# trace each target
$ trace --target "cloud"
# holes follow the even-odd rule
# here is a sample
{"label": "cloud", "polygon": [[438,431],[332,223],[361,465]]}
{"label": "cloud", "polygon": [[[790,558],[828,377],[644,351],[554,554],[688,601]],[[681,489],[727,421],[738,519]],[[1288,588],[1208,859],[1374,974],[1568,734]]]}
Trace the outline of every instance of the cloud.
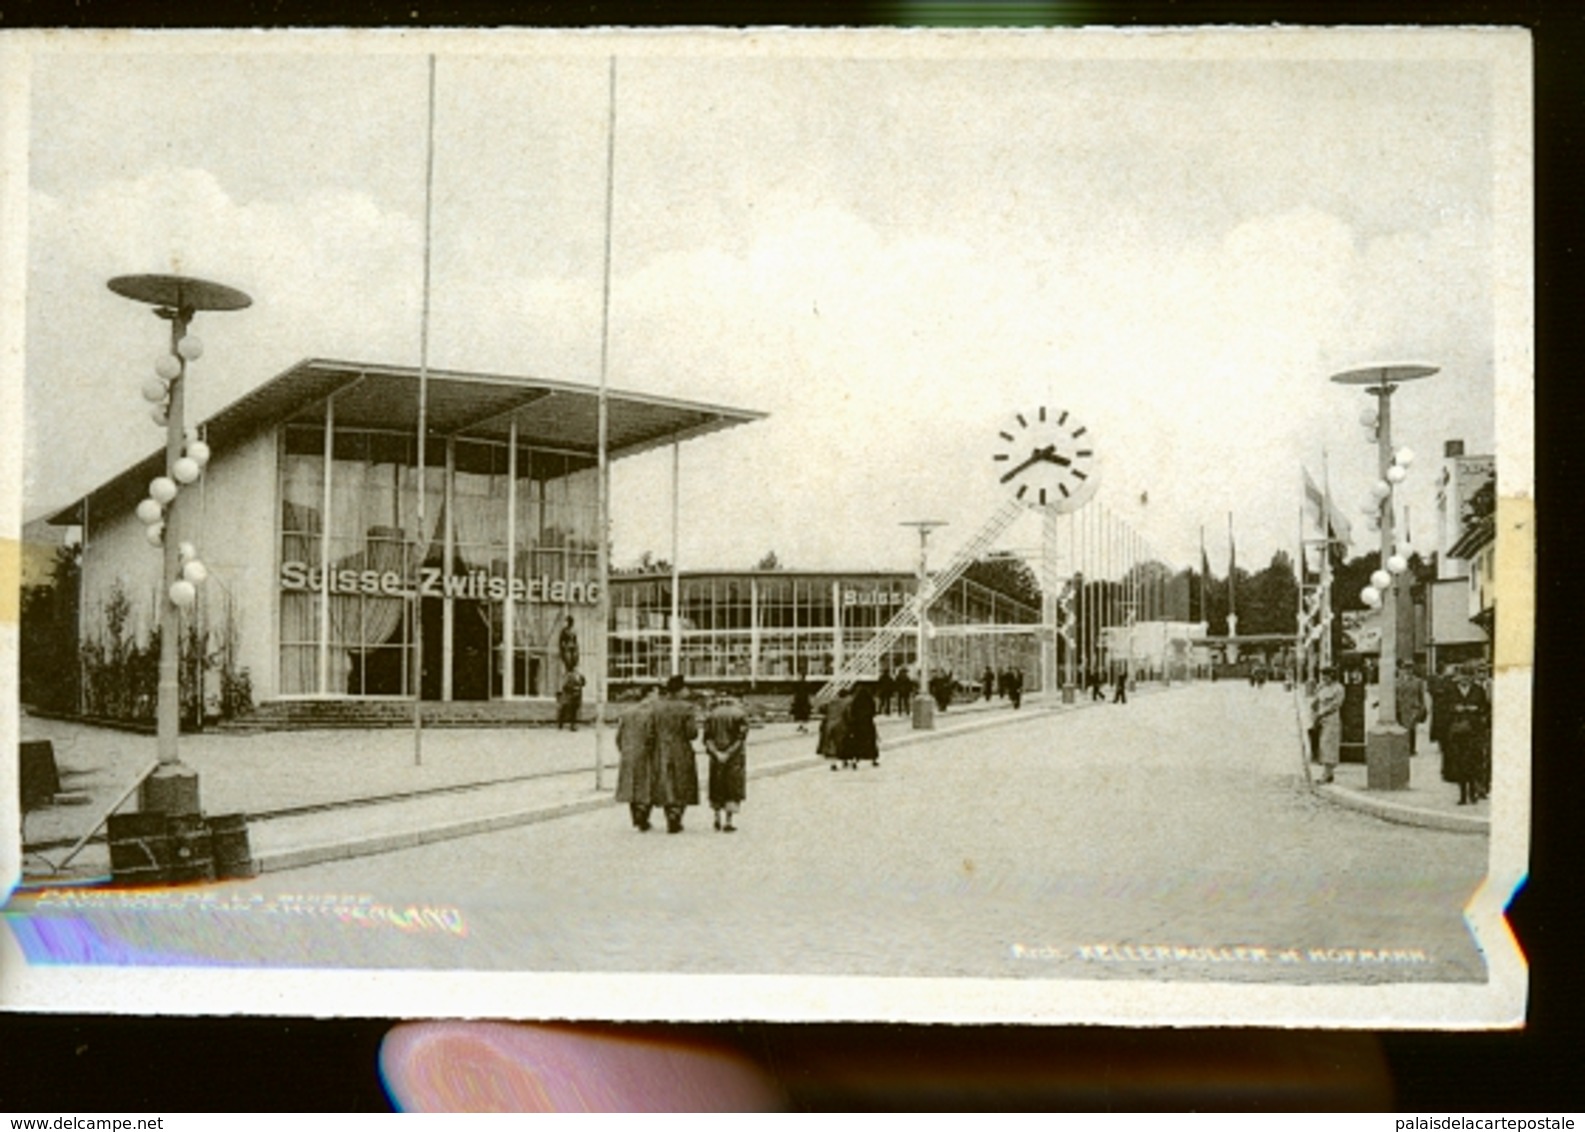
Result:
{"label": "cloud", "polygon": [[[1490,414],[1490,377],[1472,360],[1489,351],[1489,241],[1478,219],[1451,211],[1435,229],[1362,234],[1344,218],[1311,205],[1253,216],[1220,233],[1151,225],[1124,207],[1091,227],[1055,213],[1028,246],[892,226],[834,203],[801,209],[778,197],[745,232],[639,260],[619,246],[612,295],[611,384],[765,410],[771,419],[686,447],[683,503],[692,565],[743,565],[772,547],[793,566],[909,565],[913,551],[897,522],[927,515],[952,521],[945,547],[977,530],[1000,500],[987,468],[991,437],[1006,413],[1035,404],[1062,405],[1090,423],[1104,458],[1103,504],[1123,510],[1170,561],[1191,560],[1200,528],[1234,512],[1253,555],[1292,544],[1298,462],[1313,461],[1337,427],[1352,438],[1355,406],[1324,378],[1343,366],[1390,355],[1442,358],[1472,395],[1451,399],[1407,442],[1433,453],[1447,435],[1478,433]],[[211,346],[195,387],[196,415],[214,411],[305,355],[417,362],[423,237],[420,220],[357,190],[311,187],[295,198],[238,200],[206,170],[169,168],[102,184],[77,201],[35,192],[32,203],[27,498],[63,503],[146,453],[158,442],[136,390],[163,344],[154,321],[103,287],[116,273],[181,270],[240,286],[256,298],[250,311],[202,317],[200,331]],[[488,249],[452,216],[437,242],[430,360],[439,365],[595,381],[599,362],[599,263],[556,262],[512,273],[510,248]],[[662,454],[617,466],[615,512],[618,556],[669,549],[669,460]],[[1340,482],[1369,474],[1362,448],[1336,459]],[[61,461],[85,433],[106,438],[82,461]]]}
{"label": "cloud", "polygon": [[[147,410],[137,391],[166,345],[161,324],[104,286],[114,275],[177,272],[224,282],[250,293],[255,305],[242,312],[198,316],[193,328],[211,348],[194,372],[192,417],[213,412],[303,356],[412,357],[420,303],[421,230],[406,216],[383,209],[368,195],[346,190],[317,190],[291,202],[237,202],[203,169],[166,168],[131,179],[106,182],[78,201],[33,193],[30,214],[27,494],[62,502],[98,483],[158,445],[153,429],[139,428]],[[82,435],[102,436],[104,442],[71,466],[44,455],[73,450]]]}
{"label": "cloud", "polygon": [[[1306,207],[1251,218],[1219,237],[1175,244],[1152,240],[1141,228],[1112,243],[1075,235],[1067,259],[1085,264],[1083,274],[1051,275],[1016,257],[997,258],[951,239],[894,238],[834,207],[791,218],[736,257],[720,247],[658,258],[619,283],[621,362],[684,380],[722,400],[770,410],[772,419],[716,441],[696,489],[684,473],[684,512],[703,505],[729,519],[695,538],[698,565],[731,565],[744,554],[738,533],[750,525],[791,564],[831,566],[908,561],[894,523],[923,509],[950,519],[965,538],[999,501],[975,441],[1021,405],[1057,403],[1089,420],[1106,456],[1107,498],[1177,562],[1191,559],[1202,522],[1219,526],[1231,510],[1251,547],[1290,548],[1295,536],[1299,463],[1315,462],[1334,427],[1350,430],[1356,408],[1327,378],[1345,356],[1354,363],[1415,345],[1407,330],[1430,327],[1443,355],[1470,337],[1450,313],[1480,301],[1481,277],[1454,232],[1406,233],[1366,241],[1336,215]],[[663,546],[664,524],[638,519],[622,526],[633,551]],[[1464,283],[1454,298],[1417,274],[1439,256]],[[701,445],[684,457],[685,467],[707,460]],[[1147,491],[1150,507],[1130,504]]]}

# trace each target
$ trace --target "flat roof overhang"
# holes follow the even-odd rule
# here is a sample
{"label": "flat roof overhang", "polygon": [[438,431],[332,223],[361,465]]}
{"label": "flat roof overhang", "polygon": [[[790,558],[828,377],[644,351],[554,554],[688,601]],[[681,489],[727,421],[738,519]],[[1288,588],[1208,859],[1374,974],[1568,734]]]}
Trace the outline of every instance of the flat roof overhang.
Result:
{"label": "flat roof overhang", "polygon": [[[417,433],[419,370],[413,367],[307,358],[198,424],[207,441],[217,453],[264,429],[296,420],[321,419],[325,403],[334,395],[336,427],[378,429]],[[515,419],[520,445],[597,454],[599,389],[585,385],[530,377],[429,369],[426,383],[426,425],[430,437],[507,441]],[[607,451],[610,459],[620,459],[765,418],[764,412],[608,389]],[[133,507],[146,495],[149,481],[164,473],[165,452],[162,448],[47,519],[53,525],[80,525],[86,502],[90,513],[115,513]]]}

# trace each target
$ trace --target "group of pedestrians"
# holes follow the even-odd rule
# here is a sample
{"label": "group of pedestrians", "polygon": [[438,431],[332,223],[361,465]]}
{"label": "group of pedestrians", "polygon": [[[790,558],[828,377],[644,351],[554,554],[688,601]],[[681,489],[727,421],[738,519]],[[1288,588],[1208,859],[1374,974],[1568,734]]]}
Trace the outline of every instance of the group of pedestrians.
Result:
{"label": "group of pedestrians", "polygon": [[874,696],[868,684],[860,684],[855,688],[842,690],[824,706],[816,752],[830,761],[830,770],[857,769],[860,762],[869,762],[872,766],[879,765],[879,750],[875,719],[876,712]]}
{"label": "group of pedestrians", "polygon": [[714,814],[714,829],[723,832],[736,832],[735,820],[746,797],[746,745],[749,728],[748,714],[739,700],[724,694],[714,696],[701,722],[693,704],[685,697],[685,678],[674,674],[660,691],[653,690],[619,719],[616,741],[620,757],[616,801],[628,804],[632,824],[640,833],[650,830],[654,808],[662,809],[668,834],[683,833],[685,810],[701,801],[695,742],[702,730],[704,748],[709,760],[707,796]]}
{"label": "group of pedestrians", "polygon": [[894,714],[905,715],[910,712],[912,700],[918,689],[918,684],[907,668],[901,668],[895,674],[889,669],[883,669],[874,686],[874,699],[876,714],[886,716]]}
{"label": "group of pedestrians", "polygon": [[[1107,678],[1103,666],[1094,666],[1082,675],[1083,684],[1089,689],[1092,702],[1105,702],[1106,696]],[[1128,697],[1128,679],[1126,671],[1119,671],[1112,681],[1113,690],[1112,699],[1113,704],[1126,704]]]}
{"label": "group of pedestrians", "polygon": [[[1410,756],[1418,755],[1418,727],[1430,716],[1429,736],[1440,751],[1442,780],[1459,787],[1458,805],[1473,804],[1489,796],[1491,781],[1490,731],[1491,724],[1489,692],[1478,679],[1475,664],[1455,665],[1428,687],[1411,662],[1401,665],[1395,683],[1395,719],[1408,735]],[[1321,668],[1319,680],[1309,702],[1317,758],[1322,767],[1321,784],[1333,783],[1340,758],[1342,709],[1347,695],[1332,665]]]}
{"label": "group of pedestrians", "polygon": [[1015,710],[1020,708],[1023,694],[1024,679],[1022,671],[1016,668],[1003,668],[998,672],[987,665],[981,677],[981,692],[985,701],[989,702],[997,695],[1010,701]]}

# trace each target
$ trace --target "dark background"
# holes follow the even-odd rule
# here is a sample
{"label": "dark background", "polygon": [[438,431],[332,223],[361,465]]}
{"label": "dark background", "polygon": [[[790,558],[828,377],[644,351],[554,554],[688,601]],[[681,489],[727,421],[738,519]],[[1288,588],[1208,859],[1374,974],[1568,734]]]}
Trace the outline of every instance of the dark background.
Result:
{"label": "dark background", "polygon": [[[1574,564],[1580,560],[1578,483],[1582,356],[1580,135],[1585,119],[1585,4],[1557,2],[1199,3],[835,3],[776,4],[552,3],[219,2],[202,7],[59,0],[0,1],[0,27],[381,25],[442,26],[988,24],[992,26],[1224,24],[1411,24],[1527,26],[1535,35],[1536,203],[1538,592],[1532,875],[1511,910],[1513,927],[1531,962],[1531,1003],[1524,1031],[1481,1034],[1390,1032],[1373,1035],[1284,1034],[1251,1030],[1180,1032],[1069,1028],[776,1025],[602,1028],[640,1038],[670,1034],[734,1046],[773,1071],[795,1109],[1304,1109],[1363,1102],[1412,1110],[1585,1110],[1580,881],[1580,764],[1585,725],[1576,645],[1582,629]],[[0,1015],[0,1110],[41,1113],[388,1109],[375,1059],[391,1020],[207,1019]],[[1391,1094],[1351,1091],[1364,1068],[1385,1066]],[[1284,1058],[1324,1072],[1298,1090],[1279,1072]]]}

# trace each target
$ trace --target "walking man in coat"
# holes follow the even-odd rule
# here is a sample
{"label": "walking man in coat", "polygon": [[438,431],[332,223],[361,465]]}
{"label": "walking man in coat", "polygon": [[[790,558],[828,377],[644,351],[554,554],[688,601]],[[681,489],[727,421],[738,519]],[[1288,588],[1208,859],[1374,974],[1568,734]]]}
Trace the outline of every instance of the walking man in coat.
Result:
{"label": "walking man in coat", "polygon": [[686,808],[699,803],[699,789],[696,752],[691,742],[698,736],[698,727],[693,706],[683,696],[685,681],[682,675],[674,674],[668,679],[664,693],[655,706],[655,747],[659,780],[656,801],[663,807],[667,821],[667,833],[674,834],[683,832],[683,819]]}
{"label": "walking man in coat", "polygon": [[616,743],[620,756],[616,801],[628,803],[633,826],[641,833],[650,830],[652,808],[658,802],[656,784],[658,778],[656,761],[655,722],[656,690],[650,689],[641,701],[623,715],[618,725]]}
{"label": "walking man in coat", "polygon": [[708,781],[708,796],[714,815],[714,829],[723,832],[735,832],[734,818],[746,796],[746,741],[749,729],[748,717],[741,702],[728,694],[717,698],[704,723],[704,746],[710,757]]}
{"label": "walking man in coat", "polygon": [[895,676],[894,691],[896,699],[896,714],[906,716],[912,713],[912,701],[916,690],[916,686],[908,668],[901,668]]}
{"label": "walking man in coat", "polygon": [[1395,711],[1397,722],[1407,730],[1411,757],[1417,753],[1417,733],[1419,723],[1426,718],[1425,686],[1412,663],[1405,661],[1400,667],[1395,690],[1396,698]]}

